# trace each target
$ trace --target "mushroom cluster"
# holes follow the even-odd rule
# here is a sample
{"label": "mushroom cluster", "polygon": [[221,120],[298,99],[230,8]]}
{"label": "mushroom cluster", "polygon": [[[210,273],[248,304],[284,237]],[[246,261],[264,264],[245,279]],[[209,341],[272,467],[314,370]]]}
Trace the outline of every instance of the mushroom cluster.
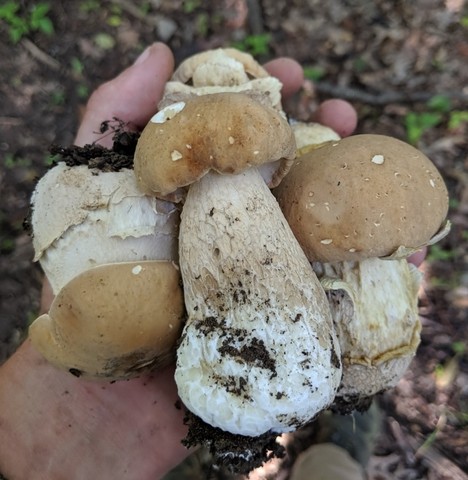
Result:
{"label": "mushroom cluster", "polygon": [[[281,107],[281,83],[266,72],[252,57],[233,49],[218,49],[193,56],[181,64],[168,84],[159,109],[141,133],[134,155],[134,170],[105,171],[59,163],[41,179],[34,194],[32,222],[36,255],[57,295],[48,314],[39,317],[30,328],[31,340],[52,363],[75,374],[107,379],[127,378],[167,363],[177,355],[175,378],[181,400],[197,421],[210,428],[199,431],[224,433],[223,447],[214,453],[244,473],[262,463],[275,435],[302,427],[330,406],[344,412],[366,406],[370,397],[394,385],[402,377],[419,343],[420,324],[417,311],[418,272],[404,259],[411,253],[447,234],[447,190],[434,165],[420,152],[398,140],[376,135],[361,135],[341,140],[332,129],[288,121]],[[256,452],[249,447],[252,438],[262,438]],[[211,437],[195,439],[214,448]],[[230,449],[236,436],[241,447]]]}

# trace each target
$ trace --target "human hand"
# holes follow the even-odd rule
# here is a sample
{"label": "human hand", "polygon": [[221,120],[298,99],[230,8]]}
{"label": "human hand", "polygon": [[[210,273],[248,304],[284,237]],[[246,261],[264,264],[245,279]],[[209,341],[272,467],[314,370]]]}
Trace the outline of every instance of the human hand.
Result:
{"label": "human hand", "polygon": [[[176,408],[177,395],[172,366],[141,378],[109,384],[76,378],[51,366],[26,341],[0,371],[0,471],[13,480],[57,479],[61,478],[78,479],[98,478],[103,480],[119,478],[144,480],[158,478],[178,463],[189,453],[180,443],[186,432],[183,422],[183,412]],[[116,117],[139,129],[143,127],[156,110],[165,85],[173,70],[173,57],[167,46],[156,44],[147,49],[132,66],[116,78],[100,87],[91,97],[76,139],[78,145],[95,142],[110,146],[110,137],[100,138],[99,128],[102,121]],[[356,114],[347,102],[330,100],[319,109],[316,118],[344,135],[351,133],[356,125]],[[283,95],[288,96],[299,89],[303,81],[302,68],[291,59],[278,59],[266,65],[267,70],[283,82]],[[50,290],[45,283],[42,308],[47,311],[53,298]]]}

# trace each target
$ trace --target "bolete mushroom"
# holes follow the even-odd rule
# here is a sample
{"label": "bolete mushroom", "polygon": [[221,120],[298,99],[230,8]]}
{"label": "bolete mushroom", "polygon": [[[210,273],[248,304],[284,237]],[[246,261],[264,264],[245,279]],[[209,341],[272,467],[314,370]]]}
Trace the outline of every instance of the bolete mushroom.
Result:
{"label": "bolete mushroom", "polygon": [[410,254],[438,239],[447,232],[446,218],[448,207],[448,193],[442,178],[434,165],[421,151],[399,140],[381,135],[357,135],[340,140],[327,142],[299,157],[274,193],[291,228],[327,291],[341,347],[343,363],[343,378],[337,396],[337,408],[348,410],[366,403],[366,399],[378,392],[394,386],[404,373],[416,351],[419,341],[420,323],[417,306],[417,295],[420,277],[416,268],[406,262],[405,258]]}
{"label": "bolete mushroom", "polygon": [[176,69],[171,80],[166,84],[164,96],[159,106],[161,109],[172,104],[186,100],[191,97],[222,92],[243,93],[254,98],[261,103],[281,110],[281,83],[277,78],[270,76],[266,70],[249,54],[230,48],[222,49],[218,49],[205,51],[188,58]]}
{"label": "bolete mushroom", "polygon": [[205,422],[233,434],[252,436],[293,430],[306,423],[332,403],[341,377],[340,353],[325,294],[257,167],[268,162],[275,164],[271,177],[278,179],[286,170],[284,158],[288,164],[295,156],[296,147],[292,131],[281,112],[261,104],[245,94],[228,92],[197,96],[161,110],[144,129],[138,143],[135,158],[135,172],[139,186],[146,194],[167,195],[182,187],[189,186],[182,212],[179,236],[179,258],[188,318],[177,353],[176,380],[180,396],[186,407]]}
{"label": "bolete mushroom", "polygon": [[[182,289],[174,279],[180,276],[176,266],[179,210],[173,203],[146,196],[137,188],[133,171],[127,168],[116,171],[104,171],[84,165],[70,166],[61,161],[40,179],[32,197],[32,224],[35,259],[39,261],[57,297],[48,315],[38,319],[31,325],[29,333],[32,342],[46,358],[58,366],[88,376],[104,377],[113,380],[138,374],[142,365],[160,364],[168,359],[169,342],[175,353],[176,332],[180,333],[183,317]],[[170,288],[176,305],[164,316],[157,309],[150,315],[144,302],[149,301],[154,308],[154,299]],[[151,300],[139,301],[141,297],[131,298],[138,290],[145,291],[139,283],[143,277],[155,282]],[[156,261],[150,265],[146,263],[141,276],[128,275],[117,265],[124,262],[135,262],[135,267],[148,260]],[[127,300],[134,309],[125,319],[123,315],[124,291],[128,287]],[[131,341],[137,335],[143,335],[141,345]],[[101,304],[105,304],[92,312],[91,303]],[[161,341],[164,336],[168,343],[161,348]],[[149,342],[159,337],[151,350]],[[161,334],[168,327],[172,335]],[[100,298],[92,297],[99,291]],[[115,282],[122,282],[118,289]],[[106,264],[98,270],[93,268]],[[148,283],[146,291],[152,289]]]}

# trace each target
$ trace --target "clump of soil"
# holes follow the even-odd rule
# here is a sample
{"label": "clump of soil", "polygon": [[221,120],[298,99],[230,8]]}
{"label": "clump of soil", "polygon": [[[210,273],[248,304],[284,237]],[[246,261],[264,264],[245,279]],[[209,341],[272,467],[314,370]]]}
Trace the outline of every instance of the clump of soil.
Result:
{"label": "clump of soil", "polygon": [[63,161],[68,166],[88,165],[89,168],[97,168],[103,171],[110,172],[115,172],[124,168],[133,169],[133,159],[136,146],[140,133],[128,130],[126,124],[117,118],[115,118],[111,121],[107,120],[101,123],[100,131],[104,134],[110,129],[113,136],[113,144],[111,149],[106,148],[98,144],[88,144],[82,147],[74,145],[69,147],[64,147],[56,145],[52,145],[49,149],[50,153],[56,157],[54,164],[58,161]]}
{"label": "clump of soil", "polygon": [[233,474],[246,475],[253,470],[261,466],[266,462],[274,458],[282,458],[285,454],[285,448],[276,442],[277,434],[267,433],[256,437],[237,435],[230,433],[209,425],[189,411],[186,412],[185,422],[189,428],[187,436],[182,443],[189,448],[199,446],[205,447],[211,455],[214,464],[220,468]]}
{"label": "clump of soil", "polygon": [[[128,125],[115,117],[111,120],[102,121],[100,130],[103,134],[110,130],[112,135],[113,145],[110,149],[97,144],[88,144],[82,147],[75,145],[65,147],[58,145],[50,145],[49,150],[50,154],[54,156],[54,160],[51,165],[51,169],[60,162],[63,162],[70,167],[86,165],[90,168],[95,168],[105,172],[116,172],[124,168],[133,169],[134,154],[140,133],[128,129]],[[30,209],[23,221],[23,230],[32,237],[33,233],[31,223],[31,211]]]}

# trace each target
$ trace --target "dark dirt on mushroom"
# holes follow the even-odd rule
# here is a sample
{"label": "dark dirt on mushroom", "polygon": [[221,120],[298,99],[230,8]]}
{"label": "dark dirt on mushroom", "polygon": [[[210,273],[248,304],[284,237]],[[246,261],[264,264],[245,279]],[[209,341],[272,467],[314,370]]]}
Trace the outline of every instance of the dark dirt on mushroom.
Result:
{"label": "dark dirt on mushroom", "polygon": [[189,428],[188,434],[182,443],[188,447],[194,447],[202,445],[208,449],[214,460],[215,464],[231,472],[235,472],[238,474],[247,474],[254,469],[260,466],[266,461],[272,458],[279,458],[283,457],[285,452],[284,448],[276,442],[277,435],[269,433],[256,437],[252,437],[232,434],[207,424],[198,417],[187,411],[185,421]]}

